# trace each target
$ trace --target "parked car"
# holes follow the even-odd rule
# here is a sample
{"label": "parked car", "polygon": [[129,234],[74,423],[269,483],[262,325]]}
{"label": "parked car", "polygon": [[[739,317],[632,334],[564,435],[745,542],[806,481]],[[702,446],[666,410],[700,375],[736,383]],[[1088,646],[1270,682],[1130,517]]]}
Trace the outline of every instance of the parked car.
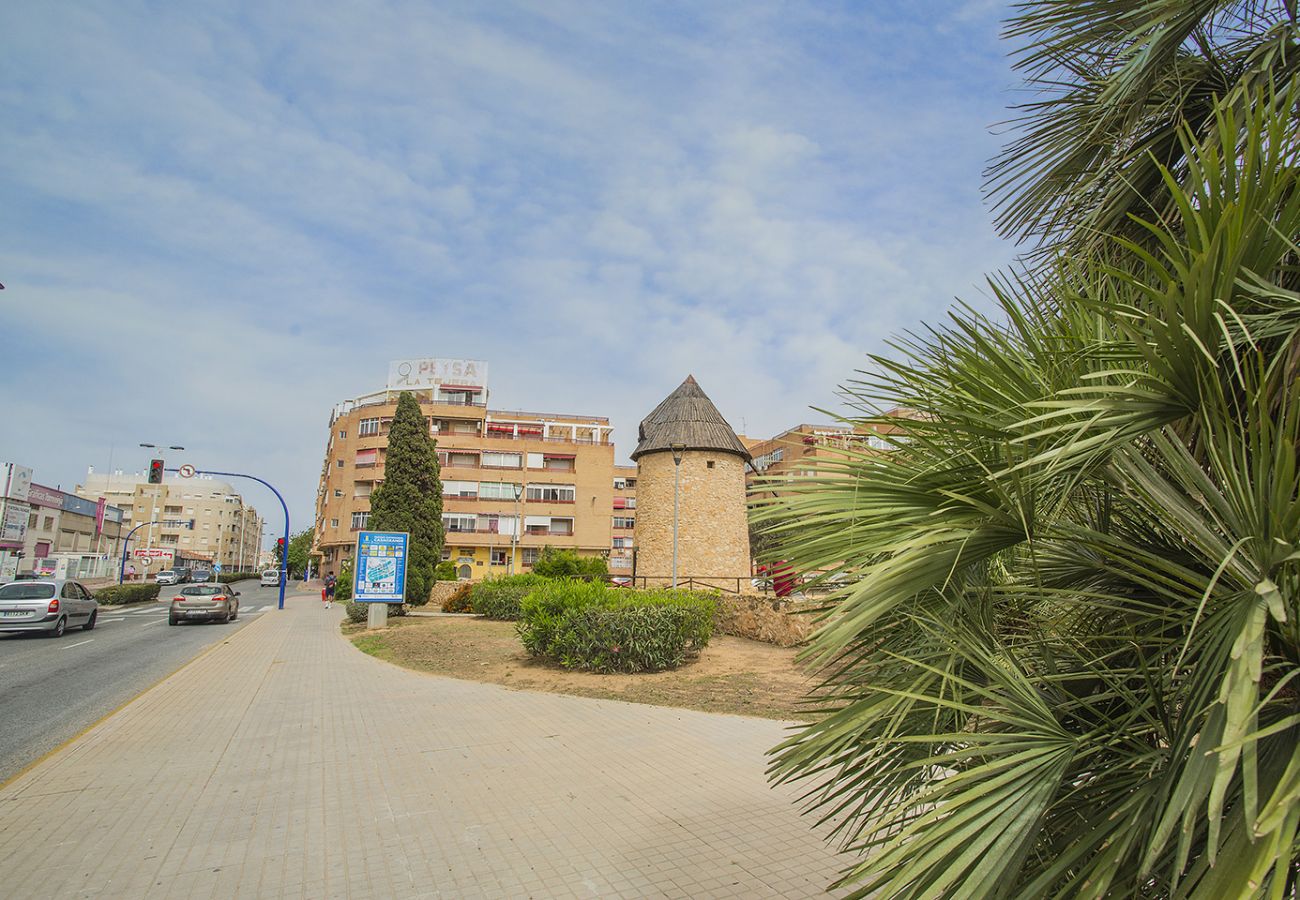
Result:
{"label": "parked car", "polygon": [[186,585],[172,598],[168,619],[169,625],[177,625],[182,621],[220,621],[229,622],[235,620],[238,616],[240,592],[233,590],[229,585],[209,584]]}
{"label": "parked car", "polygon": [[280,584],[280,571],[277,569],[268,569],[261,572],[260,582],[261,586],[269,586],[278,587]]}
{"label": "parked car", "polygon": [[90,591],[78,582],[64,579],[43,579],[34,581],[18,581],[0,586],[0,632],[17,632],[30,631],[43,632],[54,637],[61,637],[68,627],[78,626],[87,631],[95,628],[98,605]]}
{"label": "parked car", "polygon": [[165,569],[158,572],[155,577],[156,583],[160,585],[173,585],[181,583],[181,573],[174,569]]}
{"label": "parked car", "polygon": [[213,579],[213,571],[206,569],[194,569],[191,573],[190,581],[194,583],[205,583]]}

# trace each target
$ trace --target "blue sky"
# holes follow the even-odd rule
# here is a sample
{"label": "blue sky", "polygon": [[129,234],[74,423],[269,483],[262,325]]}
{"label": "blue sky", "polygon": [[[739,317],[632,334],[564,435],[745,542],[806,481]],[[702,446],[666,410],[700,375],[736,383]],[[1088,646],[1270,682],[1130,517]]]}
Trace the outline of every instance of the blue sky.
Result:
{"label": "blue sky", "polygon": [[[980,303],[982,274],[1008,264],[1015,249],[997,237],[979,185],[1017,82],[997,33],[1008,4],[997,2],[830,3],[310,2],[264,4],[56,2],[2,6],[0,67],[0,277],[2,458],[33,466],[37,482],[72,487],[89,465],[140,470],[148,458],[139,441],[186,445],[184,460],[208,468],[255,472],[282,486],[297,527],[308,525],[333,403],[383,386],[389,359],[430,356],[488,359],[493,406],[610,416],[621,460],[633,449],[637,421],[691,372],[737,429],[765,437],[836,406],[835,390],[895,333],[941,317],[956,295]],[[278,526],[271,497],[255,487],[245,494]]]}

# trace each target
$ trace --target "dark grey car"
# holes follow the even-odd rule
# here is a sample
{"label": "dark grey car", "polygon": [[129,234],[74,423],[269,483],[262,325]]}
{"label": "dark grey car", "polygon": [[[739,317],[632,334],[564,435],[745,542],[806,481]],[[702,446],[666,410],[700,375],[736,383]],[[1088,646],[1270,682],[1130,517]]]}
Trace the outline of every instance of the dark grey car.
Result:
{"label": "dark grey car", "polygon": [[14,582],[0,586],[0,632],[43,632],[54,637],[61,637],[68,627],[80,626],[85,630],[92,630],[96,625],[98,605],[89,591],[78,582],[64,579],[42,579]]}

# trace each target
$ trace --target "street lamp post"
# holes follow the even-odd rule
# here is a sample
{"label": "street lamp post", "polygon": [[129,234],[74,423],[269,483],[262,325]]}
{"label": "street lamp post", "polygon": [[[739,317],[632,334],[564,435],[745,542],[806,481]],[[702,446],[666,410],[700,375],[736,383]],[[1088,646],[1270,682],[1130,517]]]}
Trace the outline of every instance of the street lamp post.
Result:
{"label": "street lamp post", "polygon": [[508,574],[514,574],[515,568],[515,560],[521,534],[522,520],[520,513],[520,502],[525,486],[521,483],[515,483],[512,487],[515,503],[516,520],[512,529],[511,552],[508,569]]}
{"label": "street lamp post", "polygon": [[672,566],[672,586],[675,590],[678,585],[678,528],[680,481],[680,466],[685,448],[684,443],[675,443],[670,445],[672,451],[675,470],[674,491],[673,543]]}

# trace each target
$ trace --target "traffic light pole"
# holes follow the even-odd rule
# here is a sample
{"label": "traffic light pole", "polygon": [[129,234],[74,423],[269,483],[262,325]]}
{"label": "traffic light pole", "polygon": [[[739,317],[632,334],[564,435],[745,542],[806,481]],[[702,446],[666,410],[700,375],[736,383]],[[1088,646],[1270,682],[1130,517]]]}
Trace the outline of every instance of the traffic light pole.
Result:
{"label": "traffic light pole", "polygon": [[[267,481],[258,477],[242,473],[222,472],[207,470],[194,469],[193,474],[200,474],[224,477],[234,477],[250,479],[264,485],[273,492],[281,504],[285,519],[284,534],[284,550],[281,561],[280,582],[278,609],[284,609],[285,596],[288,577],[287,557],[288,553],[290,521],[287,505],[279,491]],[[180,469],[168,469],[167,471],[179,473]]]}
{"label": "traffic light pole", "polygon": [[[124,574],[128,556],[128,550],[130,541],[135,532],[144,527],[160,524],[175,524],[175,520],[155,520],[148,522],[144,522],[137,525],[129,531],[123,542],[122,558],[120,563],[118,584],[121,585],[124,581]],[[190,528],[193,528],[193,520],[191,520]]]}

